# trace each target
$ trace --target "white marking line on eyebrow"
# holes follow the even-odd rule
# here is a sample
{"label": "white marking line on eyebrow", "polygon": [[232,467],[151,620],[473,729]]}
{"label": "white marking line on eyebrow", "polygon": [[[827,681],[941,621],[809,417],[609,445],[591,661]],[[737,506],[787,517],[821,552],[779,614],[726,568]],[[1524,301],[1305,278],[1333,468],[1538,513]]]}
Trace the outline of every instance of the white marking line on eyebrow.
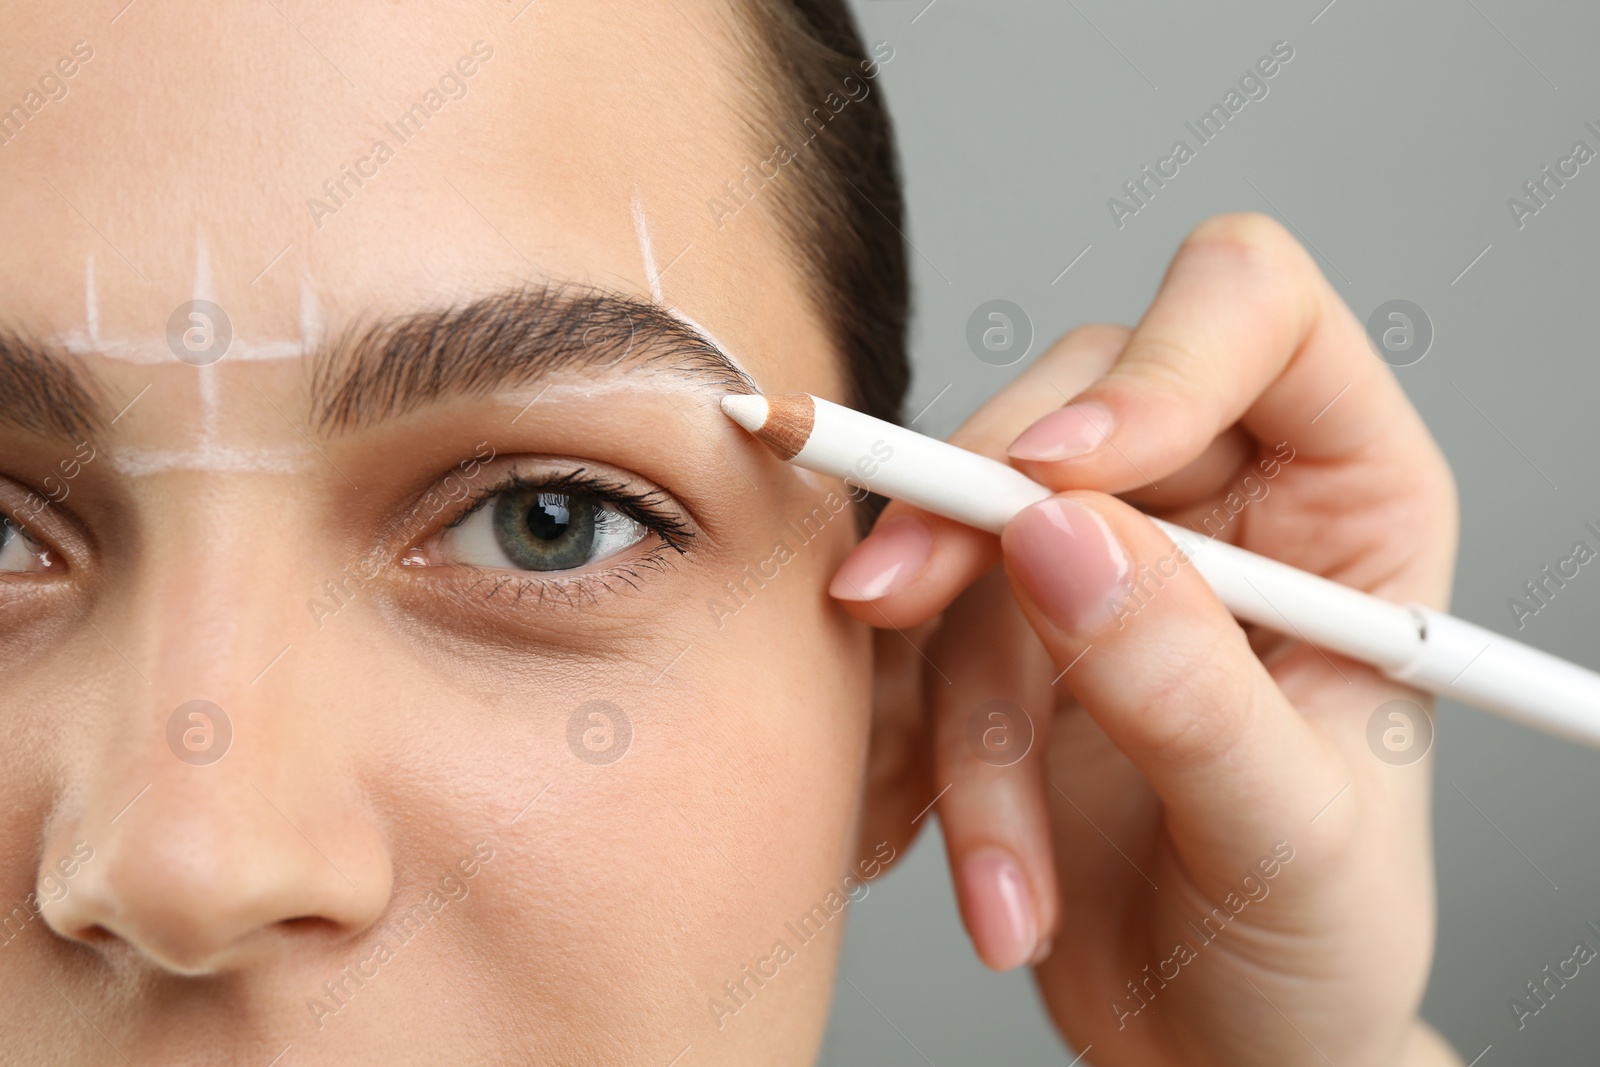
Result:
{"label": "white marking line on eyebrow", "polygon": [[[142,365],[177,364],[164,339],[141,341],[118,339],[91,338],[82,331],[76,330],[55,336],[53,340],[68,352],[77,355],[90,355]],[[299,339],[273,339],[251,342],[241,340],[236,337],[222,362],[265,361],[300,357],[310,350]]]}
{"label": "white marking line on eyebrow", "polygon": [[632,192],[631,209],[633,224],[638,242],[645,275],[654,301],[659,304],[664,303],[659,273],[656,264],[650,234],[639,188],[635,185]]}
{"label": "white marking line on eyebrow", "polygon": [[[637,397],[643,388],[656,395],[676,393],[689,398],[703,398],[706,386],[697,378],[669,373],[654,373],[644,370],[642,377],[625,375],[618,378],[597,378],[593,380],[551,381],[534,390],[532,385],[500,391],[496,395],[496,399],[518,406],[511,422],[518,423],[537,401],[592,400],[613,396]],[[641,380],[648,382],[647,386],[641,386]]]}
{"label": "white marking line on eyebrow", "polygon": [[312,349],[302,341],[285,339],[254,342],[241,341],[236,338],[224,361],[261,361],[301,357]]}
{"label": "white marking line on eyebrow", "polygon": [[723,343],[705,326],[686,312],[676,306],[664,305],[663,309],[698,333],[715,347],[748,378],[760,388],[754,376],[746,365],[734,355],[728,346]]}
{"label": "white marking line on eyebrow", "polygon": [[132,477],[147,476],[173,470],[220,472],[291,474],[305,471],[309,465],[310,450],[305,448],[247,449],[218,445],[207,447],[167,449],[125,447],[112,451],[112,464],[120,473]]}
{"label": "white marking line on eyebrow", "polygon": [[550,386],[548,382],[535,397],[526,404],[510,422],[514,424],[549,390]]}

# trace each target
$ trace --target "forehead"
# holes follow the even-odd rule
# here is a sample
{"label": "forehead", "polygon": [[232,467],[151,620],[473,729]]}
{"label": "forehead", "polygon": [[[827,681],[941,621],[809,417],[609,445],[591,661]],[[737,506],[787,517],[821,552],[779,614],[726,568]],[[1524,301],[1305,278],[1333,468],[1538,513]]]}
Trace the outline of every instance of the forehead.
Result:
{"label": "forehead", "polygon": [[706,205],[751,157],[752,80],[762,77],[740,40],[731,7],[702,0],[640,5],[581,0],[444,3],[400,9],[389,3],[194,6],[137,0],[113,20],[34,8],[0,42],[0,109],[17,101],[23,114],[0,126],[0,211],[19,222],[0,249],[6,320],[34,332],[136,342],[162,339],[173,311],[194,298],[211,299],[226,311],[241,353],[261,352],[354,315],[437,305],[540,278],[653,294],[705,323],[734,349],[760,352],[762,335],[815,336],[819,329],[795,309],[791,257],[778,254],[774,205],[760,204],[722,227]]}

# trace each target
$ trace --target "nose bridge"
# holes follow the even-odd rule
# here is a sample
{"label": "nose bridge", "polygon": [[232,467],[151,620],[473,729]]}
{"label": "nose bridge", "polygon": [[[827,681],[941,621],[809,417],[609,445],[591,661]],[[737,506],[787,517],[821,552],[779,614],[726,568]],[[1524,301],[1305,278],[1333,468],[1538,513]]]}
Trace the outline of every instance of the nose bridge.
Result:
{"label": "nose bridge", "polygon": [[364,928],[386,907],[391,874],[383,834],[348,784],[358,752],[342,750],[327,730],[316,674],[294,658],[295,645],[317,631],[295,613],[295,592],[308,568],[288,557],[282,528],[241,542],[224,531],[189,530],[153,539],[161,545],[142,560],[135,587],[90,618],[142,679],[120,689],[80,784],[78,817],[46,846],[41,883],[55,859],[81,841],[94,851],[58,902],[41,893],[47,920],[63,935],[94,943],[109,936],[127,942],[160,967],[184,974],[229,968],[314,925],[333,937]]}
{"label": "nose bridge", "polygon": [[183,490],[169,493],[172,505],[150,519],[135,583],[126,596],[120,625],[142,670],[148,707],[129,706],[118,727],[136,732],[129,744],[150,746],[166,771],[196,786],[205,779],[180,775],[179,768],[230,764],[240,773],[269,778],[281,772],[280,760],[291,753],[299,769],[336,756],[332,746],[315,743],[323,698],[303,653],[318,637],[316,621],[307,609],[321,574],[336,570],[334,562],[320,560],[312,547],[327,543],[298,476],[250,474],[206,477],[194,474],[173,477]]}
{"label": "nose bridge", "polygon": [[302,595],[296,595],[315,569],[296,546],[316,542],[313,522],[286,477],[253,476],[221,478],[177,496],[178,502],[153,519],[141,567],[142,579],[134,596],[136,637],[150,665],[153,688],[170,687],[170,695],[181,699],[234,691],[247,700],[258,678],[293,641],[307,631]]}

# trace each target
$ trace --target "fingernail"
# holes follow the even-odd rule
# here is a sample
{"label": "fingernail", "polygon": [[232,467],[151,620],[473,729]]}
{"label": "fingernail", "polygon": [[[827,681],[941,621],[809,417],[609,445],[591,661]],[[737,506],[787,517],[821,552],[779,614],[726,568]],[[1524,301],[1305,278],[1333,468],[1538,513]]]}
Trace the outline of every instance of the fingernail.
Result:
{"label": "fingernail", "polygon": [[1084,455],[1094,450],[1108,438],[1114,426],[1114,419],[1110,410],[1098,401],[1066,406],[1041,418],[1014,440],[1007,451],[1010,456],[1017,459],[1037,461],[1056,461]]}
{"label": "fingernail", "polygon": [[1028,962],[1029,966],[1037,966],[1046,960],[1053,949],[1053,939],[1047,938],[1039,943],[1038,947]]}
{"label": "fingernail", "polygon": [[835,576],[829,588],[830,596],[849,601],[872,601],[903,589],[917,577],[930,557],[933,545],[932,531],[922,518],[907,515],[896,517],[882,524],[857,546]]}
{"label": "fingernail", "polygon": [[981,849],[969,856],[962,866],[962,887],[971,932],[979,955],[993,969],[1006,971],[1027,963],[1034,955],[1037,939],[1037,922],[1030,892],[1021,870],[1006,851],[991,847]]}
{"label": "fingernail", "polygon": [[1022,510],[1005,528],[1002,540],[1009,568],[1042,612],[1065,633],[1087,633],[1117,614],[1129,597],[1130,560],[1103,517],[1087,507],[1067,499],[1051,498]]}

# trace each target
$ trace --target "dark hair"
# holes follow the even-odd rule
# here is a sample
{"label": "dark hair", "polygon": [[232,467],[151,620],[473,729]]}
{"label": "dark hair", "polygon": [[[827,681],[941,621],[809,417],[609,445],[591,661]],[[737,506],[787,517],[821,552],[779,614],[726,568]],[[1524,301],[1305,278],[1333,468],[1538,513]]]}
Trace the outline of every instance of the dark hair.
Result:
{"label": "dark hair", "polygon": [[[761,179],[782,183],[774,202],[786,238],[799,256],[810,295],[842,360],[852,406],[878,417],[897,422],[910,379],[906,343],[908,276],[902,227],[903,199],[891,123],[875,80],[881,63],[893,58],[893,50],[884,44],[869,58],[843,0],[745,0],[756,60],[773,73],[758,80],[757,114],[748,117],[762,154]],[[779,174],[769,179],[767,164],[777,165]]]}

